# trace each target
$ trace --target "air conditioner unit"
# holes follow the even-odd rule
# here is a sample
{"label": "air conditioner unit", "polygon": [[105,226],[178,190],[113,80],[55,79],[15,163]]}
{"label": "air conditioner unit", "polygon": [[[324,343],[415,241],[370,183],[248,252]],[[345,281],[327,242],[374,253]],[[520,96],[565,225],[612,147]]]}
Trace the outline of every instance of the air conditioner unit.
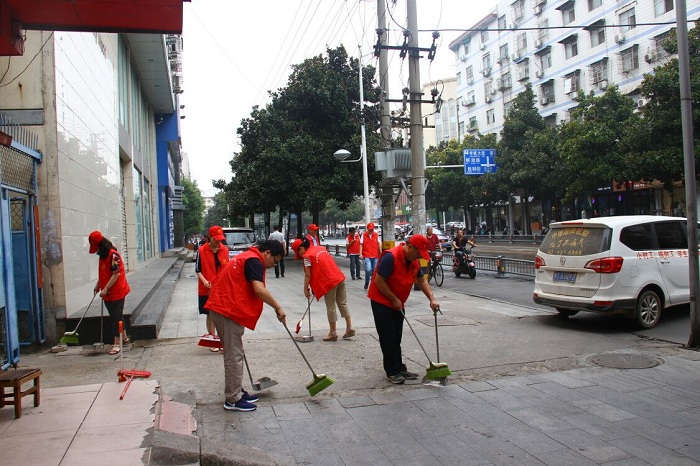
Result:
{"label": "air conditioner unit", "polygon": [[533,10],[535,15],[540,15],[542,12],[542,5],[540,4],[538,4],[534,6]]}
{"label": "air conditioner unit", "polygon": [[537,70],[535,74],[536,78],[542,78],[544,76],[544,72],[541,70]]}
{"label": "air conditioner unit", "polygon": [[642,98],[635,100],[635,104],[636,108],[640,108],[644,106],[646,104],[646,100]]}
{"label": "air conditioner unit", "polygon": [[518,81],[522,81],[528,79],[529,79],[529,74],[527,70],[523,70],[518,73]]}
{"label": "air conditioner unit", "polygon": [[490,76],[491,72],[491,67],[487,67],[489,68],[484,68],[482,71],[483,76],[487,77]]}
{"label": "air conditioner unit", "polygon": [[543,43],[543,40],[538,38],[538,39],[535,40],[534,44],[536,48],[538,48],[542,47]]}
{"label": "air conditioner unit", "polygon": [[601,80],[598,84],[599,88],[602,89],[606,89],[608,85],[608,81],[606,80]]}
{"label": "air conditioner unit", "polygon": [[466,62],[467,60],[467,59],[466,55],[462,55],[461,54],[460,59],[462,62]]}
{"label": "air conditioner unit", "polygon": [[499,86],[495,87],[491,89],[491,93],[492,95],[496,95],[498,91]]}
{"label": "air conditioner unit", "polygon": [[474,81],[474,80],[475,79],[471,78],[467,80],[467,84],[469,85],[473,85]]}
{"label": "air conditioner unit", "polygon": [[485,43],[481,43],[480,48],[480,50],[485,50],[486,46],[486,44]]}
{"label": "air conditioner unit", "polygon": [[521,55],[519,50],[518,52],[512,54],[512,60],[515,61],[519,61],[521,59]]}
{"label": "air conditioner unit", "polygon": [[548,98],[546,97],[541,97],[540,99],[540,103],[541,105],[545,105],[549,103]]}
{"label": "air conditioner unit", "polygon": [[475,95],[472,95],[468,97],[467,102],[466,100],[467,105],[474,105],[475,103]]}
{"label": "air conditioner unit", "polygon": [[517,23],[514,22],[509,25],[509,29],[513,30],[517,29]]}
{"label": "air conditioner unit", "polygon": [[492,97],[490,95],[486,95],[485,100],[486,103],[488,103],[492,102]]}
{"label": "air conditioner unit", "polygon": [[621,44],[625,42],[626,38],[624,34],[620,33],[615,35],[614,39],[616,43]]}
{"label": "air conditioner unit", "polygon": [[657,57],[657,53],[655,49],[649,48],[647,52],[644,57],[646,62],[649,63],[656,61]]}

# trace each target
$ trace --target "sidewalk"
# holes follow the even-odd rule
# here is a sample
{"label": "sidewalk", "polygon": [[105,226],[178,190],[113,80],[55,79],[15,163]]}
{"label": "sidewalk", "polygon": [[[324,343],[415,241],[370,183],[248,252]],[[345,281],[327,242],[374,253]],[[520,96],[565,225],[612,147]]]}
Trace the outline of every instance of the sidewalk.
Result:
{"label": "sidewalk", "polygon": [[[266,308],[256,330],[244,336],[253,379],[268,376],[280,383],[261,393],[257,412],[234,413],[223,410],[223,357],[196,345],[205,323],[196,310],[196,278],[191,264],[186,264],[171,298],[158,340],[139,341],[124,357],[125,367],[152,371],[152,378],[133,381],[123,402],[117,399],[124,384],[115,382],[120,359],[106,355],[84,356],[76,348],[56,355],[44,351],[22,356],[21,366],[42,368],[42,403],[37,409],[26,396],[22,418],[15,420],[11,406],[0,410],[0,446],[4,464],[94,464],[96,451],[104,462],[107,452],[118,456],[123,464],[213,464],[423,464],[592,464],[700,464],[700,353],[683,349],[679,345],[624,336],[589,333],[580,341],[569,335],[555,337],[550,327],[564,325],[548,312],[468,296],[443,289],[434,290],[445,314],[439,317],[441,355],[454,373],[446,387],[426,387],[418,382],[395,386],[384,380],[380,351],[362,281],[346,280],[349,303],[357,336],[347,341],[321,342],[328,329],[323,302],[311,305],[313,342],[299,344],[316,371],[331,376],[336,383],[311,399],[304,386],[312,376],[271,310]],[[276,279],[268,269],[268,286],[284,307],[292,330],[306,307],[300,263],[287,260],[285,278]],[[414,290],[405,310],[428,353],[434,353],[435,328],[424,297]],[[406,327],[403,345],[409,369],[424,374],[426,359]],[[98,418],[115,427],[108,436],[95,431]],[[597,366],[594,361],[620,367],[656,365],[646,369],[616,369]],[[338,261],[347,273],[344,259]]]}

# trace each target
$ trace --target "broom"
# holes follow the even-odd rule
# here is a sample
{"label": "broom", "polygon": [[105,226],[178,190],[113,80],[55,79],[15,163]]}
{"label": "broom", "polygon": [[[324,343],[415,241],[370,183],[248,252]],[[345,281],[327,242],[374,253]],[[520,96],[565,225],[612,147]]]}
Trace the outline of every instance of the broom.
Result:
{"label": "broom", "polygon": [[419,345],[423,351],[429,361],[429,365],[426,369],[426,379],[431,380],[437,380],[445,378],[452,374],[446,363],[433,363],[430,358],[430,357],[420,341],[416,333],[412,327],[410,323],[405,314],[405,310],[402,309],[402,314],[411,331],[414,335]]}
{"label": "broom", "polygon": [[133,378],[148,378],[152,375],[150,371],[125,370],[123,360],[123,321],[120,320],[118,325],[119,327],[119,341],[120,347],[119,356],[121,369],[117,373],[119,382],[127,382],[127,383],[120,397],[122,401],[130,384]]}
{"label": "broom", "polygon": [[334,380],[323,374],[316,374],[299,346],[291,332],[285,323],[283,323],[284,327],[311,371],[313,376],[313,380],[306,384],[306,388],[311,396],[314,396],[334,383]]}
{"label": "broom", "polygon": [[92,298],[85,311],[73,331],[65,332],[61,338],[60,343],[77,345],[79,342],[79,336],[77,331],[82,321],[86,315],[97,294],[98,293],[94,293]]}

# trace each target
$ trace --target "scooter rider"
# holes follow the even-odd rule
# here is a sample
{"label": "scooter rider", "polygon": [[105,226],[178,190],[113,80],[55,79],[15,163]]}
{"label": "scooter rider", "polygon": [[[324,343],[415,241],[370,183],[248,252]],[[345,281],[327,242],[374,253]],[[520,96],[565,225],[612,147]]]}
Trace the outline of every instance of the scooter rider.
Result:
{"label": "scooter rider", "polygon": [[476,246],[474,236],[467,238],[464,234],[464,229],[458,229],[457,234],[452,242],[453,249],[454,247],[456,257],[458,257],[460,264],[464,262],[465,258],[466,247],[468,246],[472,248]]}

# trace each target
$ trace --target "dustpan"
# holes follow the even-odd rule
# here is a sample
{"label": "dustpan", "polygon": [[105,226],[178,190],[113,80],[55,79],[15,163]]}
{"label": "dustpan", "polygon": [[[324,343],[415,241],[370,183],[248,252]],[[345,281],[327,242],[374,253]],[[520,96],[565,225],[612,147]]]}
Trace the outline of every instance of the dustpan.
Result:
{"label": "dustpan", "polygon": [[125,370],[123,360],[123,321],[119,321],[119,338],[120,352],[119,350],[120,366],[121,366],[117,373],[119,382],[127,381],[128,383],[124,390],[120,399],[122,399],[131,381],[135,378],[148,378],[152,375],[150,371],[131,369],[133,370]]}
{"label": "dustpan", "polygon": [[201,346],[211,348],[223,349],[223,347],[219,336],[209,334],[205,334],[199,339],[198,345]]}
{"label": "dustpan", "polygon": [[244,361],[250,380],[253,390],[257,391],[261,391],[269,388],[278,384],[278,382],[268,377],[264,377],[257,379],[254,383],[252,376],[247,360],[245,353],[243,353]]}

